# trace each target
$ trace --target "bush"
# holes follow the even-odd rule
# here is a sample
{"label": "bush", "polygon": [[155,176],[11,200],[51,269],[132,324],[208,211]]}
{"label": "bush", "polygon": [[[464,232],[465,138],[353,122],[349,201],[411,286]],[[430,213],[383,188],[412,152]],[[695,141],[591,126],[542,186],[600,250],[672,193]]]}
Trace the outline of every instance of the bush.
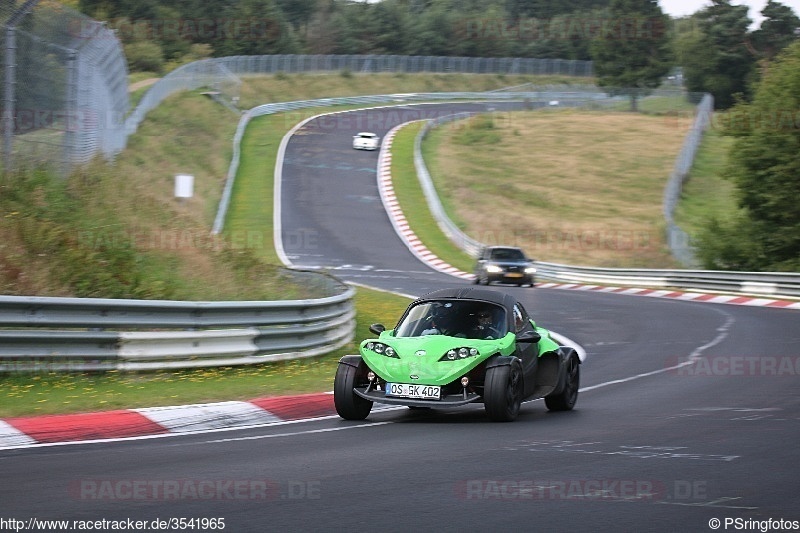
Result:
{"label": "bush", "polygon": [[162,72],[164,61],[163,52],[161,46],[153,42],[142,42],[127,43],[124,47],[125,54],[131,71],[150,71],[158,73]]}
{"label": "bush", "polygon": [[460,125],[454,137],[455,142],[462,145],[489,144],[496,144],[500,142],[502,138],[500,132],[496,130],[496,126],[492,115],[478,115],[467,120],[465,124]]}

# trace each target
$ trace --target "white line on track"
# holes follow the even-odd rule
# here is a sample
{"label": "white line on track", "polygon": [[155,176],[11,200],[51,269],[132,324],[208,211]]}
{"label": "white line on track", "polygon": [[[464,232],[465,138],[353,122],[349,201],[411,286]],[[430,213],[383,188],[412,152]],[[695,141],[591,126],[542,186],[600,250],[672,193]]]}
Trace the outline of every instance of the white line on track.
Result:
{"label": "white line on track", "polygon": [[242,437],[222,439],[206,441],[206,443],[218,443],[254,440],[270,438],[294,436],[329,432],[354,429],[391,424],[395,423],[391,421],[384,421],[343,427],[329,428],[283,433],[263,435]]}
{"label": "white line on track", "polygon": [[694,365],[706,350],[720,343],[727,337],[732,326],[735,320],[731,314],[724,311],[714,309],[726,317],[725,323],[717,329],[718,333],[716,337],[707,343],[698,347],[689,355],[688,360],[674,366],[615,380],[610,381],[579,389],[579,392],[584,392],[608,386],[627,382],[667,372],[674,371],[687,366]]}

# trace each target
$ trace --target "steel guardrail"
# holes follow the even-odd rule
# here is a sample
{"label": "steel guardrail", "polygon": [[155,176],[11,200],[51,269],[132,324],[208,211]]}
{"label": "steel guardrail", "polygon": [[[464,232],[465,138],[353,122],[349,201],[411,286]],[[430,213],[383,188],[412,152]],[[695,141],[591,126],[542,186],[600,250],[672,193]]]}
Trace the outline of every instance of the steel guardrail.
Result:
{"label": "steel guardrail", "polygon": [[354,289],[336,280],[335,294],[321,298],[283,301],[200,302],[18,296],[0,296],[0,372],[138,370],[238,365],[314,356],[337,349],[353,340],[355,327]]}
{"label": "steel guardrail", "polygon": [[609,284],[630,286],[686,289],[762,296],[769,298],[800,298],[800,273],[718,271],[698,270],[636,269],[583,267],[536,261],[537,277],[563,283],[585,284],[590,283],[605,285]]}

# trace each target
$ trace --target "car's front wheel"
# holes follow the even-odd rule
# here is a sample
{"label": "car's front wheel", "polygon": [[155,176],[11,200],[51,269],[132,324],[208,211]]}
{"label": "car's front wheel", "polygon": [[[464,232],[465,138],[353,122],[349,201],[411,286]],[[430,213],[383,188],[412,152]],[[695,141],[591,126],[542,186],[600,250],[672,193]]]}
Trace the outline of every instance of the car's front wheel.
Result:
{"label": "car's front wheel", "polygon": [[550,395],[544,398],[546,407],[552,411],[565,411],[572,410],[577,400],[580,380],[580,363],[577,355],[573,354],[567,362],[566,377],[566,382],[563,390],[558,394],[554,396]]}
{"label": "car's front wheel", "polygon": [[363,420],[368,416],[374,403],[359,396],[354,392],[354,388],[357,384],[357,379],[362,368],[356,368],[348,364],[339,363],[335,377],[334,388],[334,401],[336,410],[340,417],[347,420]]}
{"label": "car's front wheel", "polygon": [[508,365],[498,366],[487,369],[484,388],[484,406],[488,416],[491,420],[504,422],[513,421],[518,415],[523,397],[523,381],[522,372],[519,362]]}

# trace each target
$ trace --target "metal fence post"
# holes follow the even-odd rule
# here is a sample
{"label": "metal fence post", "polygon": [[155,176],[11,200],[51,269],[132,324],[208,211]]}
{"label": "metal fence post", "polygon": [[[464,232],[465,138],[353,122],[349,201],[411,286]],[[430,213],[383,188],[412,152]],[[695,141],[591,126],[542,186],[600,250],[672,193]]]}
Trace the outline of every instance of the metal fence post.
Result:
{"label": "metal fence post", "polygon": [[16,41],[15,28],[9,24],[5,29],[4,74],[5,72],[4,85],[3,137],[3,150],[4,170],[9,171],[13,169],[13,143],[15,108],[15,94],[14,92],[15,86]]}
{"label": "metal fence post", "polygon": [[4,171],[13,170],[13,141],[16,110],[16,94],[15,90],[16,78],[16,27],[21,21],[40,0],[28,0],[9,17],[5,25],[5,49],[4,53],[5,59],[4,107],[3,118],[3,141]]}
{"label": "metal fence post", "polygon": [[78,54],[76,50],[68,51],[66,71],[67,79],[65,90],[66,92],[66,99],[65,103],[66,111],[65,116],[71,117],[72,127],[67,127],[65,134],[63,150],[63,159],[68,167],[71,167],[76,155],[77,139],[78,132],[76,123],[78,112],[78,85],[77,58]]}

